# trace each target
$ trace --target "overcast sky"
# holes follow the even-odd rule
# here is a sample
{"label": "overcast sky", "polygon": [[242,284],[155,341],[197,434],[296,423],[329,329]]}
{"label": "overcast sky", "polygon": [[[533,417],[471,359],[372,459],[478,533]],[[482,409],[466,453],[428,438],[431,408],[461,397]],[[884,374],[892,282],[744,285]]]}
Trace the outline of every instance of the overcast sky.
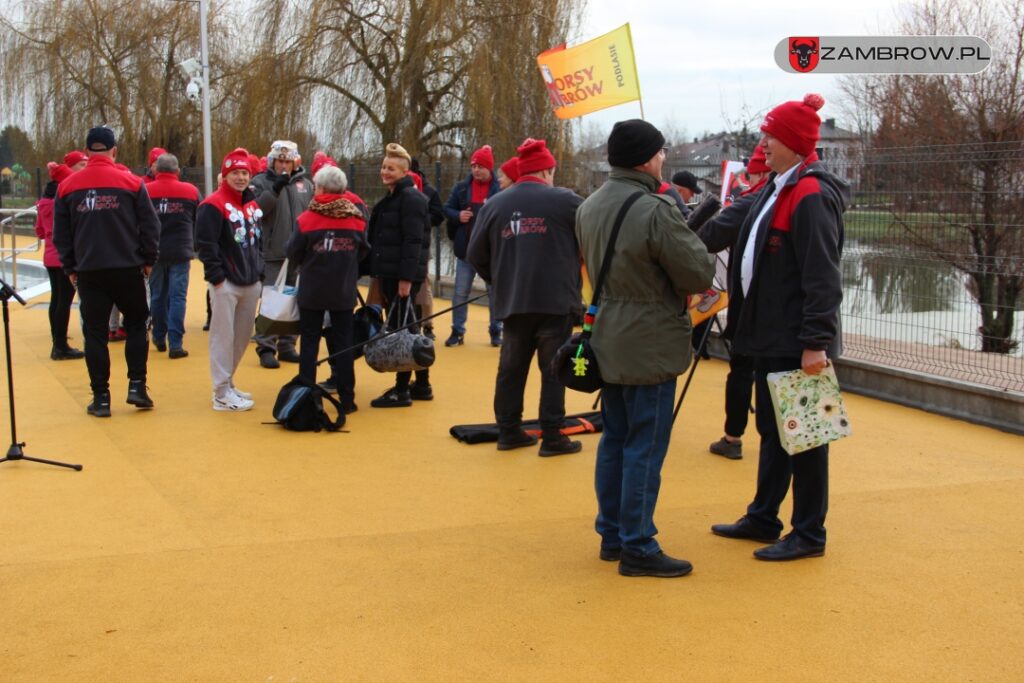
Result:
{"label": "overcast sky", "polygon": [[[647,0],[590,0],[579,42],[595,37],[629,22],[641,86],[645,118],[660,127],[672,127],[690,137],[727,128],[724,118],[740,123],[744,106],[756,115],[785,100],[800,99],[808,92],[818,92],[826,98],[821,118],[835,117],[842,126],[842,114],[834,104],[839,96],[835,75],[786,74],[773,62],[774,46],[787,36],[892,35],[898,8],[910,4],[904,0],[819,0],[815,2],[787,0],[720,0],[716,2],[655,2]],[[640,108],[635,101],[583,117],[585,127],[595,124],[607,131],[616,120],[640,117]]]}

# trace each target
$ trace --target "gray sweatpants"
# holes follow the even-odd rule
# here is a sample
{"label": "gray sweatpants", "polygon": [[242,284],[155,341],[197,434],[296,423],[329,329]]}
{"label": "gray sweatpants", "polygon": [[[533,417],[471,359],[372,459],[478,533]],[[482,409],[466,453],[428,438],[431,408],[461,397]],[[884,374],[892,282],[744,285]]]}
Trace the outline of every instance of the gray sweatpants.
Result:
{"label": "gray sweatpants", "polygon": [[219,287],[208,284],[211,302],[212,312],[209,334],[209,352],[211,377],[215,396],[223,399],[233,385],[233,375],[239,364],[249,343],[254,327],[255,315],[262,287],[259,282],[249,285],[237,285],[225,280]]}

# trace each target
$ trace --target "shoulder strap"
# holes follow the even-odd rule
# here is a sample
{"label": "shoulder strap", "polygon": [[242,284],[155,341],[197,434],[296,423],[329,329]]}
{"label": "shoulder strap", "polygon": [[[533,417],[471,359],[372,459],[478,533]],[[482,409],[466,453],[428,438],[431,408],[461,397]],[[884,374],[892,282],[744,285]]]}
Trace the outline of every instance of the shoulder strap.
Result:
{"label": "shoulder strap", "polygon": [[616,217],[596,283],[595,282],[594,290],[590,307],[595,314],[599,301],[600,295],[607,273],[609,269],[618,235],[625,217],[630,207],[642,196],[647,193],[641,191],[637,191],[626,199],[619,211]]}
{"label": "shoulder strap", "polygon": [[338,417],[332,421],[325,410],[323,416],[323,425],[326,430],[334,432],[339,431],[346,421],[346,415],[339,401],[325,391],[321,391],[321,397],[332,404],[336,410]]}

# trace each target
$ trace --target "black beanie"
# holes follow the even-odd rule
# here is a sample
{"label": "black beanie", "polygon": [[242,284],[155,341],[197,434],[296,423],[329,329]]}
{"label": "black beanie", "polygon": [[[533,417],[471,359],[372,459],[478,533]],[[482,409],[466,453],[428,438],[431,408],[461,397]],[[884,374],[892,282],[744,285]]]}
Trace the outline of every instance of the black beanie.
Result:
{"label": "black beanie", "polygon": [[612,166],[630,168],[642,165],[651,159],[665,145],[665,139],[661,132],[653,125],[641,119],[633,119],[618,122],[614,125],[607,144],[608,152],[608,163]]}

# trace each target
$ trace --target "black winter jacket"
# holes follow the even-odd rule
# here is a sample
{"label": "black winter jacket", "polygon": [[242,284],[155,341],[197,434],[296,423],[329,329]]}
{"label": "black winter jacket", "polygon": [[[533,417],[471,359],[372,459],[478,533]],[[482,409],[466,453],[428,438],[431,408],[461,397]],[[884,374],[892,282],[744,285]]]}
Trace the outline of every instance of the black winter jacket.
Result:
{"label": "black winter jacket", "polygon": [[262,230],[262,212],[255,200],[253,192],[248,188],[240,194],[222,182],[221,187],[202,202],[197,213],[196,240],[199,256],[204,266],[205,280],[215,285],[227,280],[237,285],[246,286],[260,282],[263,276],[264,264],[261,252]]}
{"label": "black winter jacket", "polygon": [[414,282],[421,282],[426,279],[429,250],[423,248],[424,239],[429,241],[430,227],[427,197],[417,189],[411,177],[407,176],[395,184],[392,190],[373,206],[368,231],[371,253],[370,274],[375,277]]}
{"label": "black winter jacket", "polygon": [[[844,239],[843,213],[849,200],[849,185],[827,171],[813,153],[786,182],[757,236],[752,278],[747,296],[742,293],[741,267],[732,268],[730,275],[730,301],[726,334],[732,338],[736,352],[751,356],[799,358],[805,349],[825,351],[833,359],[841,354],[840,311],[842,292],[840,260]],[[775,189],[773,174],[750,207],[735,246],[737,264],[741,261],[756,218]]]}

